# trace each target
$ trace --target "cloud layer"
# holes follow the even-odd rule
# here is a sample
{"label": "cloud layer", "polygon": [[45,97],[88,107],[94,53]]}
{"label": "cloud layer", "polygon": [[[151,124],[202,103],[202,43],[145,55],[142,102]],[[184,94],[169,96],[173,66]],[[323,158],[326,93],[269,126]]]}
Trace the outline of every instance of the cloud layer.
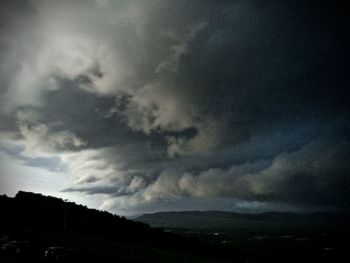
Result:
{"label": "cloud layer", "polygon": [[347,63],[349,56],[346,37],[349,30],[345,10],[329,1],[306,1],[302,4],[291,1],[223,1],[216,3],[209,1],[92,1],[4,1],[1,5],[0,137],[1,149],[11,156],[50,170],[52,166],[63,167],[72,179],[71,186],[61,190],[102,196],[101,207],[118,210],[161,210],[165,207],[203,209],[210,208],[214,199],[220,199],[227,209],[237,208],[240,204],[273,208],[282,203],[287,207],[349,208],[349,166],[346,161],[349,151],[349,124]]}

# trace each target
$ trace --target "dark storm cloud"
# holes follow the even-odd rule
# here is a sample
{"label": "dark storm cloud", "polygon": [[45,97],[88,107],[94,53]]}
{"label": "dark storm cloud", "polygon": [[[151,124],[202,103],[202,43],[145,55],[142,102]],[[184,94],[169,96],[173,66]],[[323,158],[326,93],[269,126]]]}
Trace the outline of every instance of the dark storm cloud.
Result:
{"label": "dark storm cloud", "polygon": [[343,6],[326,1],[306,1],[302,3],[291,1],[199,1],[100,1],[70,2],[38,1],[18,6],[4,2],[1,30],[1,116],[1,142],[5,145],[13,144],[22,147],[16,158],[25,158],[29,165],[52,167],[50,160],[60,160],[75,179],[74,185],[64,191],[79,191],[88,194],[104,194],[110,197],[107,207],[148,206],[169,198],[184,200],[183,205],[190,203],[187,198],[229,198],[236,200],[266,202],[277,204],[348,207],[349,168],[345,161],[349,151],[348,66],[349,53],[347,49],[349,29]]}
{"label": "dark storm cloud", "polygon": [[213,169],[208,170],[196,176],[189,174],[183,175],[179,180],[178,184],[182,193],[199,197],[218,196],[230,196],[246,200],[281,202],[309,205],[321,205],[337,206],[345,208],[349,208],[349,195],[346,189],[349,183],[348,176],[350,168],[347,161],[347,157],[349,153],[349,144],[342,142],[338,144],[326,147],[319,141],[314,141],[304,147],[300,150],[294,152],[281,154],[275,157],[267,168],[265,167],[257,171],[251,171],[253,165],[232,166],[229,170]]}

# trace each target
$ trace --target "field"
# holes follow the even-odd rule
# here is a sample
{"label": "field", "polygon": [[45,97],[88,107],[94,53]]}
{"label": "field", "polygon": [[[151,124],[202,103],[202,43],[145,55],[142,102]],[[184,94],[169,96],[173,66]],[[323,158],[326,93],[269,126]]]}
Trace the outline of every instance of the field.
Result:
{"label": "field", "polygon": [[283,213],[248,214],[238,214],[226,212],[169,212],[144,215],[136,219],[156,227],[162,228],[166,231],[207,241],[212,244],[219,245],[243,255],[248,261],[257,262],[348,262],[349,257],[348,250],[350,242],[349,237],[349,214],[343,213],[315,213],[305,214]]}

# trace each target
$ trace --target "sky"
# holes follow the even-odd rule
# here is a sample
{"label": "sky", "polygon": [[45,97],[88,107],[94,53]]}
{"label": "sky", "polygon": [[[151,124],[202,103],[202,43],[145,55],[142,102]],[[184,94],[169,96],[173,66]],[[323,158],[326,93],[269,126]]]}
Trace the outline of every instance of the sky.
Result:
{"label": "sky", "polygon": [[159,211],[190,210],[223,210],[241,212],[338,210],[350,210],[350,155],[349,58],[349,20],[344,1],[240,0],[223,1],[97,0],[50,1],[38,0],[9,1],[0,2],[0,193],[12,196],[21,189],[55,196],[122,215],[131,215]]}

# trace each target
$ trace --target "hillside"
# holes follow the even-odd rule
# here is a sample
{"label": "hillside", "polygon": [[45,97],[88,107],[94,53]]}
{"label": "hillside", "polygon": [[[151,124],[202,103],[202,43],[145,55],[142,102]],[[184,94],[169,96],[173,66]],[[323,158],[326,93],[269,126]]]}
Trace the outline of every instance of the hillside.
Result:
{"label": "hillside", "polygon": [[92,209],[56,198],[25,192],[20,192],[13,198],[0,196],[1,215],[0,220],[0,262],[26,262],[30,259],[39,262],[45,260],[45,262],[63,262],[81,260],[93,262],[99,260],[103,262],[167,262],[176,259],[176,262],[224,262],[233,255],[238,259],[237,255],[226,253],[223,248],[216,247],[194,239],[164,232],[158,229],[152,229],[147,224],[134,222],[107,212]]}

